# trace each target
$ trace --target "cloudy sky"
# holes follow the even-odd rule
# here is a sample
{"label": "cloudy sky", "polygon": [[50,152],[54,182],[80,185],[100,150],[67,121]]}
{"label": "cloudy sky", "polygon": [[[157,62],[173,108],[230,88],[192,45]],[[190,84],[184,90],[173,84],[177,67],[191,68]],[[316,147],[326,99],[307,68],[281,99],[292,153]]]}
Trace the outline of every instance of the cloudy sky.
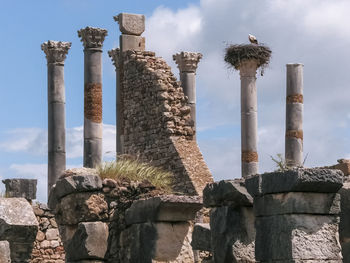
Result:
{"label": "cloudy sky", "polygon": [[224,48],[231,43],[247,43],[247,33],[255,34],[260,41],[269,45],[273,52],[271,63],[264,76],[257,79],[258,93],[259,156],[261,172],[274,170],[275,166],[270,157],[284,152],[285,92],[285,63],[304,63],[304,152],[308,154],[306,167],[335,164],[338,158],[350,158],[350,92],[349,83],[350,39],[350,2],[345,0],[199,0],[157,0],[145,1],[99,0],[61,0],[57,1],[33,0],[3,1],[0,16],[2,44],[0,121],[0,178],[39,178],[38,197],[41,201],[46,201],[47,151],[47,100],[46,59],[40,48],[41,43],[48,40],[72,41],[72,47],[67,56],[65,70],[67,126],[67,167],[78,167],[82,165],[83,83],[83,49],[76,30],[86,26],[95,26],[105,28],[110,32],[104,44],[103,66],[104,112],[104,161],[113,158],[115,150],[115,71],[106,51],[119,46],[119,30],[112,17],[121,12],[146,14],[146,48],[163,57],[172,67],[175,75],[179,73],[172,60],[172,54],[181,51],[195,51],[204,54],[197,72],[198,142],[215,180],[240,177],[240,148],[239,75],[223,62]]}

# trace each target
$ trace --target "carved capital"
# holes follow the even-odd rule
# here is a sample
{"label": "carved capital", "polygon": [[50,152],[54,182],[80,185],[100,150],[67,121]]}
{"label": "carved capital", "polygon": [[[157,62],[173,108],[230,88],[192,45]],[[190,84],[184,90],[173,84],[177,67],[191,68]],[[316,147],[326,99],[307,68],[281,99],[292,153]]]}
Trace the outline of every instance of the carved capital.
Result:
{"label": "carved capital", "polygon": [[199,62],[202,57],[202,55],[201,53],[189,52],[181,52],[174,55],[173,54],[173,59],[177,64],[180,71],[181,72],[195,72],[197,68]]}
{"label": "carved capital", "polygon": [[71,42],[67,42],[55,41],[48,40],[50,41],[45,42],[41,45],[41,49],[43,50],[46,55],[47,61],[49,63],[53,63],[64,64],[66,57],[71,46]]}
{"label": "carved capital", "polygon": [[78,35],[81,39],[85,48],[102,48],[104,40],[107,35],[107,30],[99,28],[89,27],[85,27],[87,28],[81,29],[78,31]]}
{"label": "carved capital", "polygon": [[108,53],[109,57],[111,57],[113,64],[116,68],[116,69],[119,68],[120,58],[120,49],[118,48],[114,48],[116,49],[109,50]]}

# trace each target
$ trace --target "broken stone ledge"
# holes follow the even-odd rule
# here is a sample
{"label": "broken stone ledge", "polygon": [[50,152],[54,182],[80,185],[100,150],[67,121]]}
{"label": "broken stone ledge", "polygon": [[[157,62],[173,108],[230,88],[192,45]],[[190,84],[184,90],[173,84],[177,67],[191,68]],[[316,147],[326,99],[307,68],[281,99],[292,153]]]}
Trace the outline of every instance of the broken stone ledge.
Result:
{"label": "broken stone ledge", "polygon": [[246,179],[245,183],[248,191],[253,196],[258,196],[268,194],[290,192],[304,192],[327,193],[336,193],[343,186],[343,174],[340,170],[336,170],[317,168],[296,168],[298,169],[288,170],[284,172],[276,172],[266,173],[259,175],[252,176]]}
{"label": "broken stone ledge", "polygon": [[253,206],[253,199],[250,195],[245,187],[244,179],[236,179],[234,180],[224,180],[217,182],[207,184],[203,191],[203,205],[206,207],[210,207],[229,206],[233,207],[238,206]]}
{"label": "broken stone ledge", "polygon": [[202,198],[199,196],[188,196],[166,195],[146,199],[134,201],[130,208],[126,210],[126,224],[128,225],[147,222],[151,221],[152,222],[169,222],[186,221],[193,220],[196,214],[202,207]]}

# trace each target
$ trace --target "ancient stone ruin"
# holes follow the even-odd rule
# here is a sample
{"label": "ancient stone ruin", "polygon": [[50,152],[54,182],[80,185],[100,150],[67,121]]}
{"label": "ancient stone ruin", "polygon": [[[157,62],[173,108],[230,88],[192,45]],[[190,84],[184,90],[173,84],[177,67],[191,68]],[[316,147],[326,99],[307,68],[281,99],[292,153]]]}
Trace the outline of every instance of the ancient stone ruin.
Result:
{"label": "ancient stone ruin", "polygon": [[145,16],[121,13],[113,18],[119,23],[121,47],[108,51],[116,70],[117,163],[127,158],[148,164],[169,175],[169,188],[161,187],[147,179],[131,179],[125,176],[113,177],[102,174],[102,61],[103,43],[108,31],[100,28],[87,27],[77,31],[84,47],[84,167],[66,170],[64,61],[71,46],[71,42],[49,41],[42,44],[42,50],[46,53],[48,76],[48,204],[35,202],[37,180],[21,179],[7,179],[3,181],[6,187],[5,196],[0,198],[0,262],[65,263],[120,263],[210,263],[296,262],[305,263],[328,262],[350,262],[350,161],[342,159],[333,167],[303,168],[303,64],[287,64],[285,162],[278,171],[263,173],[258,172],[257,125],[257,70],[262,68],[261,74],[269,62],[271,51],[267,46],[255,44],[233,45],[227,48],[225,59],[234,69],[239,70],[241,82],[241,150],[242,170],[231,176],[240,178],[214,182],[196,141],[196,70],[203,55],[199,53],[181,51],[172,56],[179,69],[179,82],[166,62],[151,51],[146,51],[146,41],[142,34],[145,29]]}

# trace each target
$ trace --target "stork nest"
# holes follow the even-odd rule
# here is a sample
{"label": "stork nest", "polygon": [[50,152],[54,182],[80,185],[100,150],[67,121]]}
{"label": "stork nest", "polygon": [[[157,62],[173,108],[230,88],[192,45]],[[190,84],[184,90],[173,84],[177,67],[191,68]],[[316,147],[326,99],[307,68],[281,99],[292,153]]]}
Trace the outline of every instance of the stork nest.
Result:
{"label": "stork nest", "polygon": [[241,64],[244,60],[256,60],[259,67],[265,68],[269,63],[272,52],[268,46],[263,45],[245,44],[240,45],[231,45],[226,48],[226,52],[224,60],[231,66],[237,70],[240,68]]}

